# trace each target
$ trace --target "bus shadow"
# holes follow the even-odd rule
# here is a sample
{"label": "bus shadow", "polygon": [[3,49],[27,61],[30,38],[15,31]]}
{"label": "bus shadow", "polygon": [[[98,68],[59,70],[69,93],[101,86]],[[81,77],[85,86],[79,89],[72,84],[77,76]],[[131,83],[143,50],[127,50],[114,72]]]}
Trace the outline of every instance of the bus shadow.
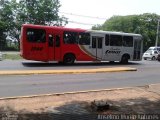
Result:
{"label": "bus shadow", "polygon": [[22,62],[22,65],[26,67],[75,67],[73,66],[77,67],[81,67],[85,66],[83,67],[90,66],[131,66],[138,65],[142,65],[142,63],[134,62],[130,62],[127,64],[123,64],[119,62],[112,62],[114,63],[108,62],[97,62],[99,63],[91,62],[77,62],[71,65],[67,65],[58,63],[52,63],[38,62]]}

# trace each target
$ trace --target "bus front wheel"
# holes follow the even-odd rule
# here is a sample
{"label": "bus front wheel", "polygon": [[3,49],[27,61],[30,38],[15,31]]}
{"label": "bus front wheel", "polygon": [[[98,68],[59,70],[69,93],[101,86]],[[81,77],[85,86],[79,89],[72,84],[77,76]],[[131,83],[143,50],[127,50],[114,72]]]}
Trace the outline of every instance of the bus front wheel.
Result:
{"label": "bus front wheel", "polygon": [[66,54],[64,57],[63,63],[66,64],[73,64],[75,60],[75,56],[72,54]]}

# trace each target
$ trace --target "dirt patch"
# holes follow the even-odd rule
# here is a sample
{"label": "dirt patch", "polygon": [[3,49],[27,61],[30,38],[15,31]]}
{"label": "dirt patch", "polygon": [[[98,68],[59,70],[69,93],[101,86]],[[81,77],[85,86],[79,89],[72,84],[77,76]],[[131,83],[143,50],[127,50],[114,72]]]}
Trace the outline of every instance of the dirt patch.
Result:
{"label": "dirt patch", "polygon": [[[18,118],[23,119],[21,120],[26,119],[33,118],[33,120],[41,120],[41,118],[44,118],[48,120],[50,119],[57,118],[55,119],[61,118],[63,119],[67,117],[72,116],[72,118],[79,119],[77,118],[83,116],[83,119],[97,119],[96,115],[103,114],[107,115],[110,114],[122,115],[123,114],[135,115],[140,114],[157,114],[157,116],[152,116],[159,119],[158,113],[159,115],[160,113],[160,95],[158,90],[157,89],[158,87],[156,86],[156,93],[153,86],[152,85],[151,90],[149,86],[145,86],[143,87],[139,87],[120,89],[107,90],[95,91],[86,92],[70,93],[62,94],[44,95],[40,96],[24,97],[17,98],[1,99],[0,102],[0,113],[3,113],[3,117],[4,117],[4,113],[8,113],[8,115],[12,115],[13,114],[18,116]],[[105,109],[100,111],[93,109],[91,103],[94,101],[102,101],[102,100],[109,104],[109,109]]]}

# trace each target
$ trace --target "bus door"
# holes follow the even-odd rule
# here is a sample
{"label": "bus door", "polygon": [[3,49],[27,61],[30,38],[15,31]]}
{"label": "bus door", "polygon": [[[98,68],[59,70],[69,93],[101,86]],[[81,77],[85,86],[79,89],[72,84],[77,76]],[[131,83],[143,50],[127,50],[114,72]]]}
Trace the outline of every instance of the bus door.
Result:
{"label": "bus door", "polygon": [[141,59],[141,55],[142,47],[141,48],[142,44],[142,41],[140,37],[135,37],[134,40],[134,52],[133,59],[136,60],[140,60]]}
{"label": "bus door", "polygon": [[104,37],[102,36],[93,36],[91,37],[92,49],[92,55],[94,55],[97,61],[98,60],[102,60],[103,54],[102,56],[103,52],[103,45]]}
{"label": "bus door", "polygon": [[48,45],[49,49],[48,50],[49,55],[48,58],[49,56],[49,61],[59,61],[61,56],[60,43],[60,38],[61,40],[60,35],[61,34],[56,33],[58,34],[54,33],[50,33],[49,35],[48,33]]}

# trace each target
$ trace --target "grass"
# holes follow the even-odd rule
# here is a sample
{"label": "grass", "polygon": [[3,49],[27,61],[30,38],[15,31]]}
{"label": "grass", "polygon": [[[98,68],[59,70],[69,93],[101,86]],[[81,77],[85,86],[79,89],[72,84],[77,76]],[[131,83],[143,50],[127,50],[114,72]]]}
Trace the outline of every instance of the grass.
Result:
{"label": "grass", "polygon": [[15,60],[19,60],[23,58],[18,54],[4,54],[3,56],[3,60],[6,59]]}

